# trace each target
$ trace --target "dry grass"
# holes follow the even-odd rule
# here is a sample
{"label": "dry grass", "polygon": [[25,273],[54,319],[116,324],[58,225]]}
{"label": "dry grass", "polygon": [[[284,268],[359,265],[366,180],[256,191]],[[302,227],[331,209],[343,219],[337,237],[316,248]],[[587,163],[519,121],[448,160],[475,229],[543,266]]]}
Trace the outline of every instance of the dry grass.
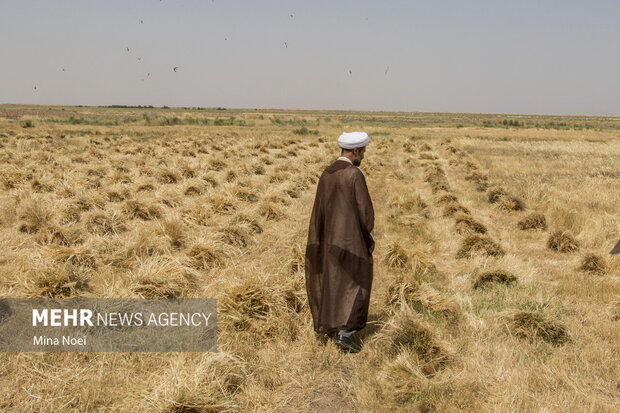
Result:
{"label": "dry grass", "polygon": [[555,251],[564,253],[578,251],[580,243],[568,232],[558,230],[551,234],[548,239],[546,244],[548,248]]}
{"label": "dry grass", "polygon": [[390,207],[397,208],[406,212],[413,212],[418,213],[422,215],[426,215],[428,210],[428,204],[423,200],[419,194],[402,194],[394,197],[390,200],[389,205]]}
{"label": "dry grass", "polygon": [[539,213],[532,213],[527,216],[518,222],[518,227],[522,230],[546,230],[547,226],[546,219],[544,215]]}
{"label": "dry grass", "polygon": [[395,269],[404,269],[409,267],[410,263],[409,254],[400,244],[396,243],[390,243],[387,248],[387,251],[384,257],[384,261],[386,265],[390,268]]}
{"label": "dry grass", "polygon": [[457,319],[460,313],[460,307],[455,298],[441,293],[428,284],[420,284],[413,279],[400,276],[388,287],[388,292],[386,298],[388,305],[401,309],[403,305],[409,305],[414,309],[421,312],[425,310],[442,315],[454,321]]}
{"label": "dry grass", "polygon": [[89,290],[89,280],[92,275],[88,269],[69,263],[61,263],[39,262],[26,274],[25,283],[26,294],[31,297],[58,298],[65,298],[79,296],[83,293]]}
{"label": "dry grass", "polygon": [[466,176],[465,179],[474,182],[476,186],[476,190],[482,192],[488,189],[489,185],[489,178],[487,174],[482,173],[478,171],[474,171]]}
{"label": "dry grass", "polygon": [[604,274],[607,272],[609,265],[606,259],[599,255],[590,253],[585,255],[582,260],[578,268],[579,270],[590,273],[597,274]]}
{"label": "dry grass", "polygon": [[508,195],[502,195],[504,196],[499,196],[495,202],[498,208],[501,210],[509,212],[514,211],[521,211],[525,209],[525,206],[522,200],[516,197]]}
{"label": "dry grass", "polygon": [[462,240],[461,245],[456,255],[457,258],[468,258],[474,255],[479,254],[490,256],[501,256],[505,254],[504,249],[499,244],[487,237],[478,235],[471,235]]}
{"label": "dry grass", "polygon": [[487,195],[488,202],[492,203],[496,203],[499,202],[501,198],[507,195],[507,194],[505,189],[501,187],[495,187],[488,190]]}
{"label": "dry grass", "polygon": [[129,288],[132,293],[140,297],[147,298],[177,298],[185,296],[194,289],[197,279],[196,275],[177,261],[158,256],[155,256],[139,262],[137,269],[131,272],[131,284]]}
{"label": "dry grass", "polygon": [[[121,411],[125,412],[236,411],[575,411],[615,412],[620,402],[617,373],[620,369],[620,258],[604,254],[619,237],[620,191],[616,121],[611,118],[522,117],[525,128],[492,127],[502,115],[363,113],[308,111],[76,108],[4,107],[0,111],[0,291],[3,297],[210,297],[218,299],[218,353],[125,353],[2,354],[0,411]],[[375,209],[374,271],[368,325],[358,334],[363,346],[360,355],[342,354],[332,342],[314,334],[305,288],[304,255],[309,216],[319,174],[338,156],[337,135],[362,127],[372,140],[362,165]],[[545,248],[547,224],[577,236],[582,254],[559,254]],[[291,131],[303,123],[320,134],[291,137]],[[443,216],[450,205],[466,206],[472,213]],[[30,113],[36,127],[23,130],[19,113]],[[159,126],[161,120],[177,116],[182,124]],[[547,128],[550,122],[566,122],[566,129]],[[69,115],[86,119],[84,124],[70,124]]]}
{"label": "dry grass", "polygon": [[463,214],[468,215],[470,214],[470,210],[458,203],[454,202],[455,203],[450,203],[445,205],[443,209],[443,216],[452,216],[458,213],[459,214]]}
{"label": "dry grass", "polygon": [[229,288],[219,304],[222,312],[225,316],[223,322],[231,321],[236,329],[247,329],[252,320],[265,320],[272,316],[280,312],[285,311],[286,303],[283,296],[275,285],[270,285],[265,280],[261,280],[255,277],[250,277],[236,283]]}
{"label": "dry grass", "polygon": [[87,231],[93,234],[102,235],[118,234],[127,230],[124,218],[121,214],[116,211],[105,213],[101,213],[97,212],[89,215],[86,221],[86,227]]}
{"label": "dry grass", "polygon": [[440,206],[454,203],[458,203],[458,199],[455,195],[448,193],[443,193],[437,197],[435,203]]}
{"label": "dry grass", "polygon": [[515,285],[517,282],[517,278],[512,274],[499,270],[494,271],[490,271],[479,274],[473,284],[473,288],[476,289],[486,287],[494,284]]}
{"label": "dry grass", "polygon": [[554,320],[550,320],[541,313],[526,311],[512,311],[505,315],[507,328],[511,334],[531,341],[542,340],[556,346],[563,344],[571,340],[564,325]]}
{"label": "dry grass", "polygon": [[20,231],[28,233],[36,233],[43,229],[47,224],[51,222],[54,215],[50,208],[45,204],[36,199],[28,199],[23,205],[19,213],[19,215],[21,222],[19,226]]}
{"label": "dry grass", "polygon": [[396,356],[400,353],[405,352],[410,352],[416,355],[423,365],[421,366],[421,370],[425,375],[430,375],[434,374],[446,364],[450,359],[450,352],[445,348],[432,330],[432,328],[421,319],[411,308],[404,306],[385,324],[381,330],[373,339],[372,344],[379,346],[389,355]]}
{"label": "dry grass", "polygon": [[225,258],[228,258],[224,248],[219,243],[212,241],[198,241],[191,246],[186,253],[186,254],[191,260],[192,265],[197,269],[202,270],[223,266]]}
{"label": "dry grass", "polygon": [[456,232],[462,235],[468,235],[476,233],[479,234],[487,234],[487,229],[484,225],[477,221],[469,215],[465,214],[458,214],[455,218],[455,228]]}
{"label": "dry grass", "polygon": [[149,220],[161,217],[162,213],[161,208],[151,202],[147,201],[135,200],[127,200],[123,205],[123,212],[129,219],[133,219],[137,218],[143,220]]}

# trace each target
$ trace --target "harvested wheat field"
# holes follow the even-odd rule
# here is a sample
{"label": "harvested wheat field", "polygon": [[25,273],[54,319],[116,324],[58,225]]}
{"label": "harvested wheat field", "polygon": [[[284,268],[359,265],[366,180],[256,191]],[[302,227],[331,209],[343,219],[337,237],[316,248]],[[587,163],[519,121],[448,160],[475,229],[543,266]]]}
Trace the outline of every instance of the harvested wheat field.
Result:
{"label": "harvested wheat field", "polygon": [[[2,297],[133,297],[156,298],[201,297],[218,299],[218,353],[1,353],[0,411],[228,412],[537,411],[611,412],[620,410],[620,263],[607,254],[620,237],[620,118],[523,116],[513,123],[509,116],[423,113],[352,112],[13,106],[0,106],[0,293]],[[338,156],[337,137],[344,131],[365,130],[371,138],[362,166],[375,209],[374,277],[368,326],[359,334],[364,345],[360,354],[346,354],[314,333],[305,291],[304,254],[310,213],[320,172]]]}

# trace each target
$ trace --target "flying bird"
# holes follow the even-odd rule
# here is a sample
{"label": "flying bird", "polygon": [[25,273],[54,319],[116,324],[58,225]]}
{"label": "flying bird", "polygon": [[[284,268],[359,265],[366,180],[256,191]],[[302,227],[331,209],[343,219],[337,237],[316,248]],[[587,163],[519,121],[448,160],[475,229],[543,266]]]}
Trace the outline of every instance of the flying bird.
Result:
{"label": "flying bird", "polygon": [[140,23],[143,24],[143,20],[140,20]]}
{"label": "flying bird", "polygon": [[34,90],[38,89],[37,88],[36,84],[34,87]]}
{"label": "flying bird", "polygon": [[131,50],[127,47],[126,46],[126,51],[128,52]]}
{"label": "flying bird", "polygon": [[295,16],[292,14],[290,14],[290,18],[293,18]]}
{"label": "flying bird", "polygon": [[139,57],[137,59],[138,61],[142,61],[140,60],[143,58]]}
{"label": "flying bird", "polygon": [[387,75],[388,72],[390,67],[388,65],[385,71],[384,75]]}
{"label": "flying bird", "polygon": [[352,75],[352,71],[350,70],[349,69],[349,74]]}
{"label": "flying bird", "polygon": [[150,73],[147,73],[147,77],[151,76],[150,75]]}
{"label": "flying bird", "polygon": [[284,42],[285,48],[288,48],[287,41]]}
{"label": "flying bird", "polygon": [[175,72],[177,72],[178,68],[179,67],[174,67],[173,70]]}

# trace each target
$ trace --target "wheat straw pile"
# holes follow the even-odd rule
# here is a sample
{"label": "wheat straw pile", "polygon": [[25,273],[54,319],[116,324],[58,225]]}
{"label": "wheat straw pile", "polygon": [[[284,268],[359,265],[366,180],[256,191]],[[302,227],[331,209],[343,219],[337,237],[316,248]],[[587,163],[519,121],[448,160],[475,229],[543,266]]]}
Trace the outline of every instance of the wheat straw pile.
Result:
{"label": "wheat straw pile", "polygon": [[[0,355],[0,411],[248,412],[387,411],[574,411],[618,412],[620,405],[620,264],[605,256],[620,236],[620,132],[618,119],[524,117],[522,127],[507,127],[494,116],[477,115],[184,109],[99,108],[4,106],[0,108],[0,289],[1,297],[206,297],[218,299],[218,353],[5,353]],[[362,166],[376,210],[374,277],[368,326],[361,333],[363,352],[350,356],[314,334],[307,304],[303,270],[308,221],[319,174],[338,156],[337,135],[350,130],[366,130],[372,139]]]}

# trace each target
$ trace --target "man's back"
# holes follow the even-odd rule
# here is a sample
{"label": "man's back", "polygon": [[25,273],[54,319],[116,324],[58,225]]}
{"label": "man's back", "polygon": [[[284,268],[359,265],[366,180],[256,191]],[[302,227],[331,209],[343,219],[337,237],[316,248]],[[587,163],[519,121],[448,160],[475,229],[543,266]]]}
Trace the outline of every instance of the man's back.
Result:
{"label": "man's back", "polygon": [[321,334],[341,330],[362,329],[366,323],[370,291],[372,282],[372,263],[371,252],[374,242],[370,234],[374,225],[374,211],[363,174],[357,167],[344,160],[338,160],[325,169],[319,181],[310,223],[306,253],[306,283],[311,311],[313,316],[315,330]]}

